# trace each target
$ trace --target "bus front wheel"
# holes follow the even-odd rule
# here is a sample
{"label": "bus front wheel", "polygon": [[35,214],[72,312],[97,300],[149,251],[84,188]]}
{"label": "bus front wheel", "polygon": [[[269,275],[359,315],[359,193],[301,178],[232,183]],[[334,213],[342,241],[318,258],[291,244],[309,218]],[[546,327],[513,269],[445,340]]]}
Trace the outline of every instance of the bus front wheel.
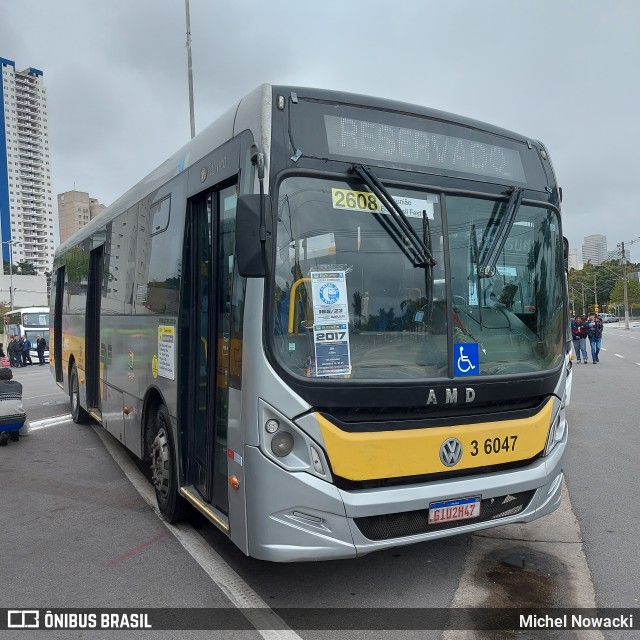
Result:
{"label": "bus front wheel", "polygon": [[164,405],[160,405],[155,411],[152,427],[151,466],[152,480],[155,490],[158,506],[165,519],[171,523],[177,522],[183,519],[185,503],[178,493],[178,483],[176,465],[177,456],[172,434],[170,418],[168,411]]}
{"label": "bus front wheel", "polygon": [[79,387],[79,380],[77,370],[75,364],[72,367],[70,376],[69,389],[72,418],[76,424],[86,424],[89,420],[89,414],[80,406]]}

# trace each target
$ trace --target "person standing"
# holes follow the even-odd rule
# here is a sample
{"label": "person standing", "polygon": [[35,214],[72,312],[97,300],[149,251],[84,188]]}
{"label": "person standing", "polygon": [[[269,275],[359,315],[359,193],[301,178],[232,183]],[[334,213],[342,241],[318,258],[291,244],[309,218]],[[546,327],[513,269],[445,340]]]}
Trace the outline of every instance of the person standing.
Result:
{"label": "person standing", "polygon": [[585,364],[588,364],[588,357],[586,347],[587,330],[586,323],[581,315],[577,314],[571,324],[571,329],[574,349],[576,356],[577,362],[581,362],[583,357]]}
{"label": "person standing", "polygon": [[594,313],[590,313],[587,324],[587,331],[591,352],[593,365],[599,363],[599,354],[601,346],[603,329],[603,323],[600,317]]}
{"label": "person standing", "polygon": [[40,335],[37,336],[36,346],[37,354],[38,354],[39,364],[41,366],[45,364],[45,358],[44,353],[47,347],[45,338]]}
{"label": "person standing", "polygon": [[21,361],[21,354],[19,359],[17,351],[18,344],[15,335],[11,335],[9,343],[7,347],[7,351],[9,356],[10,364],[11,367],[19,366],[19,360]]}
{"label": "person standing", "polygon": [[21,340],[22,349],[21,347],[22,366],[26,367],[28,365],[33,365],[30,354],[31,342],[26,334]]}

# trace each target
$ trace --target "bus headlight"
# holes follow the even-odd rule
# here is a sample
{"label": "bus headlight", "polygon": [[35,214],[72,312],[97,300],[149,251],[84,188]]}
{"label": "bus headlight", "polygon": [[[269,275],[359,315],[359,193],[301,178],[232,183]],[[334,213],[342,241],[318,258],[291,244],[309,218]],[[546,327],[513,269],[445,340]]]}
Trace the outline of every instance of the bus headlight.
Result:
{"label": "bus headlight", "polygon": [[322,440],[315,439],[311,436],[299,425],[293,422],[262,400],[259,400],[259,420],[262,427],[259,431],[260,443],[260,449],[270,460],[289,471],[298,472],[303,471],[327,480],[331,479],[328,463],[322,445]]}
{"label": "bus headlight", "polygon": [[288,431],[284,431],[275,434],[271,440],[271,449],[274,454],[279,457],[284,457],[290,454],[294,446],[294,438]]}
{"label": "bus headlight", "polygon": [[563,440],[567,427],[566,414],[563,402],[559,410],[558,410],[550,428],[545,449],[545,455],[549,454],[557,444]]}

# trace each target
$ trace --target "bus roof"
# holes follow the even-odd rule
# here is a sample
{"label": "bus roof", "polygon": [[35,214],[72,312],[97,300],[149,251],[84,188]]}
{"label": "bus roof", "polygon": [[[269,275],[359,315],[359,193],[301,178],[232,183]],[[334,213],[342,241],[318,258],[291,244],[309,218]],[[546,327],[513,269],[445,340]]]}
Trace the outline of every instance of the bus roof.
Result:
{"label": "bus roof", "polygon": [[244,130],[250,130],[268,157],[270,150],[270,124],[273,97],[279,95],[288,97],[294,94],[298,97],[352,105],[392,112],[415,115],[457,125],[522,142],[533,142],[542,147],[539,142],[508,130],[469,118],[426,107],[393,100],[338,91],[313,88],[263,84],[258,87],[234,104],[201,132],[120,197],[100,214],[58,247],[56,256],[63,253],[107,224],[119,215],[179,174],[185,171],[221,145]]}
{"label": "bus roof", "polygon": [[25,307],[21,308],[15,309],[5,312],[4,316],[17,313],[45,313],[43,312],[50,313],[50,307]]}

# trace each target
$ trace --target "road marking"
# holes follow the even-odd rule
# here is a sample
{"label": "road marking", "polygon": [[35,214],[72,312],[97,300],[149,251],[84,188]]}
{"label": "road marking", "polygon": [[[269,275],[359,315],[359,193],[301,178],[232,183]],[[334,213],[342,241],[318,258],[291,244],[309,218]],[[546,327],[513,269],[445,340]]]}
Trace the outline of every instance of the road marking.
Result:
{"label": "road marking", "polygon": [[614,353],[615,356],[619,358],[624,358],[624,356],[620,354]]}
{"label": "road marking", "polygon": [[[53,396],[58,396],[63,392],[59,391],[58,392],[49,394],[39,395],[35,396],[31,396],[27,399],[29,400]],[[68,396],[67,399],[68,401]]]}
{"label": "road marking", "polygon": [[130,549],[113,559],[107,562],[107,566],[113,566],[125,561],[134,555],[161,540],[171,535],[171,531],[165,530],[163,533],[148,540]]}
{"label": "road marking", "polygon": [[57,416],[49,418],[36,421],[30,421],[30,427],[29,431],[34,431],[45,428],[58,425],[71,420],[72,418],[71,414],[64,414],[66,415]]}
{"label": "road marking", "polygon": [[268,605],[194,529],[189,523],[171,525],[162,518],[157,505],[154,491],[150,483],[128,457],[121,444],[102,427],[94,425],[94,429],[109,453],[141,496],[185,549],[218,586],[237,609],[242,609],[245,616],[265,640],[302,640],[300,636],[288,627],[281,618],[274,613]]}

